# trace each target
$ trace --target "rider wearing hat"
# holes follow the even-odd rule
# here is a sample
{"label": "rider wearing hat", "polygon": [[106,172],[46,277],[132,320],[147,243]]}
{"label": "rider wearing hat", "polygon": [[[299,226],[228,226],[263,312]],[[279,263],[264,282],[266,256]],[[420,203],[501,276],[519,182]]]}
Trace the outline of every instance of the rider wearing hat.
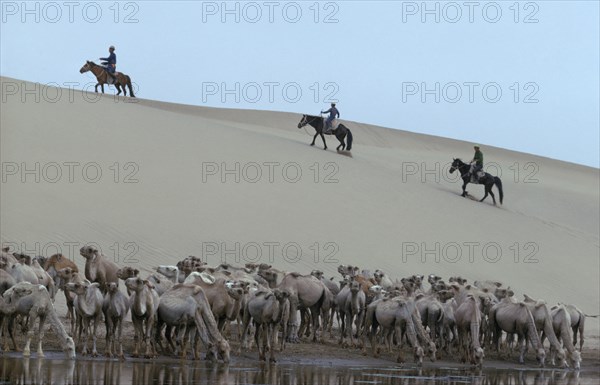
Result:
{"label": "rider wearing hat", "polygon": [[331,133],[332,123],[334,119],[339,118],[340,114],[336,107],[336,103],[331,103],[331,108],[326,111],[321,111],[322,114],[326,114],[328,113],[330,114],[326,121],[326,123],[324,133],[326,134]]}
{"label": "rider wearing hat", "polygon": [[478,172],[482,170],[483,168],[483,155],[481,151],[480,150],[480,146],[476,144],[474,147],[475,152],[473,160],[469,163],[472,165],[472,176],[474,176],[475,180],[475,182],[478,182],[479,177]]}
{"label": "rider wearing hat", "polygon": [[101,58],[99,59],[103,61],[102,63],[109,76],[112,78],[113,82],[116,81],[115,73],[116,71],[116,54],[114,53],[115,49],[115,47],[111,45],[109,48],[109,51],[110,55],[106,58]]}

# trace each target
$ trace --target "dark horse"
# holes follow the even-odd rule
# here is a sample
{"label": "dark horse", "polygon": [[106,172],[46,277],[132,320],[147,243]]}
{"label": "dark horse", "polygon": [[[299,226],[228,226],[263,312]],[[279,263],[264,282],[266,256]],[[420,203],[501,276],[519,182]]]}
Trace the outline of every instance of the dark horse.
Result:
{"label": "dark horse", "polygon": [[[479,178],[477,184],[483,184],[485,187],[485,196],[479,201],[482,202],[489,194],[492,197],[494,205],[496,205],[495,197],[492,191],[492,187],[496,185],[499,191],[499,196],[500,204],[503,204],[503,193],[502,182],[499,178],[488,173],[485,173],[485,175]],[[471,183],[470,165],[463,162],[459,159],[454,159],[449,172],[452,173],[456,170],[460,172],[463,183],[462,187],[463,191],[462,196],[466,198],[467,194],[466,187],[468,183]]]}
{"label": "dark horse", "polygon": [[[325,126],[324,118],[320,116],[304,115],[298,125],[298,128],[302,128],[308,124],[315,128],[316,132],[310,145],[314,147],[316,138],[320,135],[323,141],[325,151],[327,147],[324,135],[323,130]],[[352,147],[353,136],[350,130],[342,124],[340,123],[336,129],[332,133],[326,135],[335,135],[338,140],[340,141],[340,145],[335,149],[339,151],[344,150],[350,151]],[[347,147],[344,140],[346,136],[348,136]]]}
{"label": "dark horse", "polygon": [[[95,92],[98,92],[98,86],[101,86],[102,93],[104,93],[104,84],[110,84],[108,74],[102,66],[98,65],[91,61],[87,61],[80,69],[80,73],[84,73],[90,71],[96,76],[98,82],[95,87]],[[114,75],[116,79],[116,83],[114,84],[118,91],[117,94],[118,96],[121,92],[121,86],[123,92],[125,96],[127,96],[126,85],[129,89],[131,97],[135,97],[132,89],[131,80],[129,76],[125,74],[117,71]]]}

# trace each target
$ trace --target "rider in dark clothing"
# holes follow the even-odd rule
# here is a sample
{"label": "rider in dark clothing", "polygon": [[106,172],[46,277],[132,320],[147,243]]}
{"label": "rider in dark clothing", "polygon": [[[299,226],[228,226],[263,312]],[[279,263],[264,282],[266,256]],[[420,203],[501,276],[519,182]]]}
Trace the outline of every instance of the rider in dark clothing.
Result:
{"label": "rider in dark clothing", "polygon": [[329,113],[330,114],[326,121],[326,126],[324,132],[325,133],[330,133],[331,129],[332,121],[340,116],[339,112],[336,107],[336,103],[331,103],[331,108],[326,111],[321,111],[322,115],[323,114]]}
{"label": "rider in dark clothing", "polygon": [[115,81],[116,64],[117,60],[116,55],[114,52],[115,51],[115,47],[110,45],[109,50],[110,55],[106,58],[101,58],[99,59],[103,61],[102,63],[109,76]]}
{"label": "rider in dark clothing", "polygon": [[475,145],[474,148],[475,152],[473,160],[469,163],[474,164],[472,170],[472,174],[474,177],[476,182],[478,181],[479,177],[478,172],[482,170],[483,168],[483,155],[480,149],[479,145]]}

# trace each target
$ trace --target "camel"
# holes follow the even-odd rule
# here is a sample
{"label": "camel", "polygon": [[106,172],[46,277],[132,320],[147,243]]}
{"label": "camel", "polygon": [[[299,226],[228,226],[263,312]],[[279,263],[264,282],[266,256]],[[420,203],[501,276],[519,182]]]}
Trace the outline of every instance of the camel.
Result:
{"label": "camel", "polygon": [[0,267],[6,271],[14,278],[17,283],[22,282],[28,282],[34,284],[39,284],[39,280],[36,274],[31,267],[19,261],[9,266],[3,266],[2,264],[6,259],[0,261]]}
{"label": "camel", "polygon": [[439,342],[438,338],[442,333],[444,318],[444,310],[442,304],[435,295],[428,295],[420,294],[416,296],[415,303],[420,315],[423,326],[428,326],[431,340],[435,342]]}
{"label": "camel", "polygon": [[549,310],[544,301],[537,301],[526,295],[524,303],[527,305],[533,316],[536,326],[536,328],[541,335],[542,331],[550,343],[553,350],[554,349],[560,362],[560,367],[568,367],[568,364],[566,360],[566,353],[555,334],[553,324],[553,318]]}
{"label": "camel", "polygon": [[[114,282],[109,282],[107,292],[104,296],[102,310],[104,315],[106,328],[106,340],[105,357],[112,357],[114,352],[121,360],[125,360],[122,344],[122,326],[123,320],[129,311],[129,299],[122,293],[119,290],[118,284]],[[118,354],[116,351],[116,344],[118,341],[119,349]]]}
{"label": "camel", "polygon": [[333,336],[332,328],[334,318],[336,318],[339,326],[341,321],[339,315],[335,298],[341,290],[339,286],[333,281],[333,277],[329,280],[325,279],[322,271],[318,270],[314,270],[310,273],[321,281],[326,287],[329,291],[331,295],[330,302],[330,313],[328,317],[328,324],[323,326],[325,330],[325,326],[329,332],[331,337]]}
{"label": "camel", "polygon": [[[0,344],[0,352],[2,352],[2,346],[5,346],[4,350],[9,350],[8,343],[8,326],[5,321],[9,319],[13,314],[16,310],[16,307],[12,304],[6,302],[3,296],[0,296],[0,331],[4,337],[4,344]],[[16,345],[11,329],[10,336],[13,342],[13,346],[16,351]],[[0,268],[0,273],[3,272]]]}
{"label": "camel", "polygon": [[47,319],[52,329],[61,342],[67,359],[75,359],[75,345],[73,339],[69,337],[60,321],[52,304],[49,293],[46,288],[40,285],[26,282],[21,282],[12,287],[4,293],[4,298],[7,298],[10,304],[14,306],[14,314],[18,314],[28,317],[28,330],[26,343],[22,353],[25,358],[31,356],[30,347],[31,339],[35,333],[34,326],[36,320],[39,320],[39,327],[38,331],[39,339],[38,348],[37,352],[39,357],[44,357],[44,353],[42,349],[42,343],[45,333],[44,325]]}
{"label": "camel", "polygon": [[275,289],[272,291],[258,291],[248,302],[244,314],[244,328],[242,341],[246,341],[246,337],[251,318],[256,325],[255,340],[259,353],[259,361],[266,361],[266,355],[268,351],[269,355],[269,362],[276,362],[275,355],[275,334],[278,333],[277,326],[284,322],[286,307],[289,297],[289,293],[283,290]]}
{"label": "camel", "polygon": [[[125,281],[126,279],[134,277],[137,277],[139,273],[139,270],[131,267],[126,266],[126,267],[119,268],[116,273],[118,279]],[[130,288],[126,288],[128,296],[129,295],[130,297],[131,293]]]}
{"label": "camel", "polygon": [[58,290],[58,288],[55,283],[52,277],[43,269],[38,260],[38,257],[36,257],[30,260],[32,261],[28,264],[37,276],[39,283],[46,287],[50,295],[53,303],[55,299],[55,295]]}
{"label": "camel", "polygon": [[454,314],[458,333],[458,341],[462,344],[463,362],[469,361],[476,366],[481,367],[483,362],[484,352],[479,342],[479,329],[481,322],[481,313],[478,306],[477,300],[473,295],[469,295],[466,299],[456,310]]}
{"label": "camel", "polygon": [[0,297],[4,292],[17,283],[13,276],[3,269],[0,269]]}
{"label": "camel", "polygon": [[586,314],[574,305],[565,305],[566,310],[568,311],[571,318],[571,326],[573,333],[573,344],[577,346],[577,337],[579,332],[579,351],[582,351],[583,346],[584,342],[584,328],[585,324]]}
{"label": "camel", "polygon": [[[216,321],[212,314],[206,297],[202,288],[196,285],[184,284],[177,284],[163,294],[160,298],[157,310],[157,330],[159,334],[163,323],[167,324],[166,338],[173,349],[173,345],[170,335],[170,328],[177,326],[181,328],[178,339],[182,345],[182,358],[186,358],[186,346],[191,325],[195,326],[196,334],[208,349],[207,358],[215,358],[221,356],[226,364],[230,359],[230,346],[218,330]],[[186,336],[181,337],[184,331]],[[194,352],[196,357],[197,348]]]}
{"label": "camel", "polygon": [[81,336],[82,332],[84,341],[82,351],[82,355],[87,355],[88,351],[88,342],[91,333],[92,341],[92,357],[98,356],[96,345],[96,336],[98,324],[102,316],[102,310],[104,299],[99,287],[101,285],[97,282],[91,283],[86,280],[82,282],[70,283],[66,284],[66,289],[76,294],[73,304],[77,316],[78,338],[78,342],[81,343],[82,338]]}
{"label": "camel", "polygon": [[377,328],[381,326],[382,330],[382,335],[388,344],[388,348],[391,348],[391,341],[392,335],[395,331],[398,344],[398,350],[397,363],[404,363],[400,342],[404,333],[413,348],[414,358],[417,365],[421,366],[423,362],[424,351],[419,343],[412,315],[413,311],[414,303],[403,298],[397,297],[395,298],[378,300],[373,302],[367,306],[363,336],[363,354],[366,354],[366,344],[364,341],[368,335],[370,339],[371,346],[374,357],[379,357],[379,350],[376,337]]}
{"label": "camel", "polygon": [[452,355],[452,346],[456,341],[458,337],[458,331],[456,325],[455,314],[455,310],[458,306],[454,298],[452,298],[441,304],[444,312],[444,317],[442,330],[441,337],[442,342],[441,346],[448,354]]}
{"label": "camel", "polygon": [[381,286],[384,290],[387,290],[391,288],[394,284],[388,276],[382,271],[378,269],[373,273],[374,279],[376,284]]}
{"label": "camel", "polygon": [[107,289],[107,284],[110,282],[118,282],[117,272],[119,268],[117,264],[113,262],[99,252],[99,250],[92,246],[85,246],[80,249],[80,254],[86,259],[85,270],[85,277],[92,282],[99,282],[101,291],[105,293]]}
{"label": "camel", "polygon": [[0,269],[4,269],[13,265],[19,262],[18,261],[15,257],[14,257],[12,253],[9,252],[10,248],[9,247],[5,247],[1,249],[0,254]]}
{"label": "camel", "polygon": [[[551,308],[552,322],[554,331],[558,340],[562,342],[564,347],[567,351],[567,356],[574,368],[574,369],[579,370],[581,365],[581,353],[576,349],[571,336],[571,320],[570,313],[564,305],[559,305]],[[551,345],[551,361],[554,366],[557,350]],[[542,336],[542,343],[546,337],[545,332]]]}
{"label": "camel", "polygon": [[62,254],[58,253],[51,256],[47,259],[43,266],[43,268],[53,279],[57,288],[63,287],[63,283],[60,281],[60,277],[57,276],[58,271],[65,268],[70,268],[74,272],[80,272],[76,264],[68,258]]}
{"label": "camel", "polygon": [[158,295],[161,296],[167,291],[173,287],[174,283],[169,279],[165,276],[157,272],[156,273],[152,273],[146,278],[154,287]]}
{"label": "camel", "polygon": [[527,348],[527,342],[528,340],[536,351],[536,359],[543,368],[545,360],[545,352],[538,334],[533,316],[525,303],[521,302],[517,303],[513,303],[509,301],[503,301],[493,306],[490,312],[489,317],[490,326],[492,330],[493,340],[497,351],[499,351],[499,344],[502,331],[508,333],[517,334],[521,346],[519,358],[519,363],[523,364],[525,355]]}
{"label": "camel", "polygon": [[354,279],[340,291],[336,297],[336,302],[341,321],[341,326],[340,345],[347,346],[345,338],[349,335],[350,337],[350,345],[355,347],[354,334],[352,330],[353,321],[356,321],[357,335],[361,330],[362,322],[365,313],[366,297],[364,293],[361,289],[361,284],[358,280]]}
{"label": "camel", "polygon": [[183,283],[185,278],[184,274],[182,274],[177,266],[167,265],[161,265],[156,268],[157,272],[163,275],[169,279],[175,284],[179,283]]}
{"label": "camel", "polygon": [[232,281],[227,281],[222,278],[215,279],[212,275],[205,273],[192,272],[183,283],[188,284],[193,284],[202,287],[208,300],[213,314],[218,323],[218,329],[222,334],[227,321],[237,320],[239,317],[244,291],[242,286]]}
{"label": "camel", "polygon": [[66,289],[66,284],[71,283],[81,283],[87,280],[82,274],[68,267],[56,271],[55,280],[60,282],[61,286],[59,288],[63,290],[65,296],[67,307],[67,317],[71,322],[71,333],[74,334],[75,332],[75,324],[76,320],[74,306],[74,300],[76,296],[72,291]]}
{"label": "camel", "polygon": [[128,278],[125,282],[125,286],[132,291],[130,302],[131,316],[135,331],[134,342],[134,350],[133,357],[137,357],[143,341],[146,345],[145,358],[151,358],[157,353],[151,336],[156,317],[159,302],[159,298],[158,294],[151,283],[138,277],[134,278]]}

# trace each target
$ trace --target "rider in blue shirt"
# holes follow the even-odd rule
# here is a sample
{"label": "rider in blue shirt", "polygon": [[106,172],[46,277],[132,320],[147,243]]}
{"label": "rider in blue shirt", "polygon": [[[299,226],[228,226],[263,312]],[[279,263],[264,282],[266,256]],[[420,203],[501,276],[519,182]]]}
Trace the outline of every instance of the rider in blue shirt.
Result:
{"label": "rider in blue shirt", "polygon": [[331,133],[331,129],[332,121],[337,118],[339,118],[340,114],[336,107],[336,103],[331,103],[331,108],[326,111],[321,111],[322,115],[323,114],[329,113],[330,114],[326,121],[326,126],[324,132],[325,134]]}
{"label": "rider in blue shirt", "polygon": [[114,80],[112,81],[116,81],[115,73],[116,71],[116,64],[117,60],[116,55],[114,52],[115,51],[115,47],[111,45],[109,48],[109,51],[110,55],[106,58],[101,58],[99,59],[103,61],[102,63],[109,76]]}

